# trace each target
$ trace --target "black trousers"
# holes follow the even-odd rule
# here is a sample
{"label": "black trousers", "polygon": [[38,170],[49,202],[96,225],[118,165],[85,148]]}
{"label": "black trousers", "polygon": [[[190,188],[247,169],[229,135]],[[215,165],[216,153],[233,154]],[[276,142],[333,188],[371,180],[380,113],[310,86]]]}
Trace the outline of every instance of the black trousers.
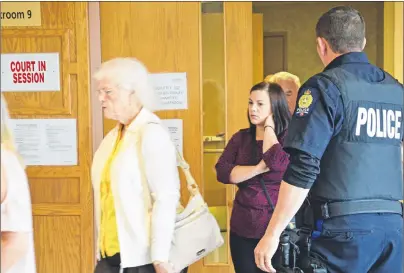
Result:
{"label": "black trousers", "polygon": [[[110,257],[102,258],[97,264],[94,273],[119,273],[120,271],[120,254],[115,254],[114,256]],[[156,272],[153,265],[151,264],[147,264],[149,265],[145,265],[137,267],[125,268],[123,269],[123,273],[156,273]],[[181,273],[187,273],[187,268],[181,271]]]}
{"label": "black trousers", "polygon": [[[230,247],[232,259],[236,273],[265,273],[256,266],[255,260],[254,251],[256,247],[260,240],[260,239],[247,238],[239,236],[233,233],[230,233]],[[272,260],[273,261],[278,258],[279,253],[277,252]]]}

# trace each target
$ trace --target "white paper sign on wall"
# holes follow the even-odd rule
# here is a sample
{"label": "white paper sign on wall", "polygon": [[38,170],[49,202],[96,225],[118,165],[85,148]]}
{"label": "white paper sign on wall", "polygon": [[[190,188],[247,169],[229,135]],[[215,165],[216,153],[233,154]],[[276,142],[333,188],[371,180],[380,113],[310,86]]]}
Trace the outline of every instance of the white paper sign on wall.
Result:
{"label": "white paper sign on wall", "polygon": [[74,166],[78,164],[77,141],[77,124],[76,119],[13,119],[11,124],[15,139],[17,148],[26,165],[49,166]]}
{"label": "white paper sign on wall", "polygon": [[53,91],[60,91],[60,78],[59,53],[20,53],[16,54],[1,54],[1,92],[30,92]]}
{"label": "white paper sign on wall", "polygon": [[188,108],[187,101],[187,77],[185,71],[180,73],[161,73],[151,74],[151,80],[155,91],[159,99],[159,103],[158,110],[173,110],[186,109]]}
{"label": "white paper sign on wall", "polygon": [[183,155],[183,120],[181,119],[163,119],[162,121],[163,125],[167,128],[170,134],[171,138],[171,139],[176,147],[180,154]]}

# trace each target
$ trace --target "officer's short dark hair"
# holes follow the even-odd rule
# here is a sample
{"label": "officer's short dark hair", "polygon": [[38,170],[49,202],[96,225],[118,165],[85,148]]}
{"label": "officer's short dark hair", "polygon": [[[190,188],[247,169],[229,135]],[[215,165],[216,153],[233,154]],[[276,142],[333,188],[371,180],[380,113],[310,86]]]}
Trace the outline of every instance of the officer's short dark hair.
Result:
{"label": "officer's short dark hair", "polygon": [[316,33],[317,37],[324,38],[329,44],[332,50],[336,53],[342,54],[354,51],[361,51],[364,44],[365,34],[365,21],[361,14],[356,10],[350,7],[344,6],[339,6],[332,9],[322,15],[318,21],[316,27]]}

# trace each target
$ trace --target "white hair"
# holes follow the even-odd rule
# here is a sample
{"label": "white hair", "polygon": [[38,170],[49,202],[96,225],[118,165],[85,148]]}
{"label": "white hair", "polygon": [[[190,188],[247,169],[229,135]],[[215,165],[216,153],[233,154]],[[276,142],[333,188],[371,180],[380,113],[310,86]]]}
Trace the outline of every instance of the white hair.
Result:
{"label": "white hair", "polygon": [[298,77],[295,75],[288,72],[282,71],[280,72],[278,72],[272,75],[269,75],[263,80],[267,82],[272,82],[276,83],[280,80],[290,80],[294,82],[297,86],[299,89],[301,85],[299,77]]}
{"label": "white hair", "polygon": [[94,75],[94,80],[99,81],[106,79],[112,84],[122,90],[130,92],[134,92],[144,107],[151,111],[155,111],[157,108],[158,100],[153,87],[148,70],[140,61],[135,58],[114,58],[103,63],[98,71]]}

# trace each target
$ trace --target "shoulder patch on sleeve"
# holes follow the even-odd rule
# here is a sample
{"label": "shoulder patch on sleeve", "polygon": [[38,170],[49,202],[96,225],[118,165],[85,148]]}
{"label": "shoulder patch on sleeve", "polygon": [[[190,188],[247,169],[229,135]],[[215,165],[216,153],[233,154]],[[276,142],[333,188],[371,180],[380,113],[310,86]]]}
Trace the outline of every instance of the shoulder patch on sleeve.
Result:
{"label": "shoulder patch on sleeve", "polygon": [[317,90],[306,89],[298,96],[297,106],[294,114],[295,114],[296,117],[304,117],[310,114],[311,112],[314,108],[319,96]]}

